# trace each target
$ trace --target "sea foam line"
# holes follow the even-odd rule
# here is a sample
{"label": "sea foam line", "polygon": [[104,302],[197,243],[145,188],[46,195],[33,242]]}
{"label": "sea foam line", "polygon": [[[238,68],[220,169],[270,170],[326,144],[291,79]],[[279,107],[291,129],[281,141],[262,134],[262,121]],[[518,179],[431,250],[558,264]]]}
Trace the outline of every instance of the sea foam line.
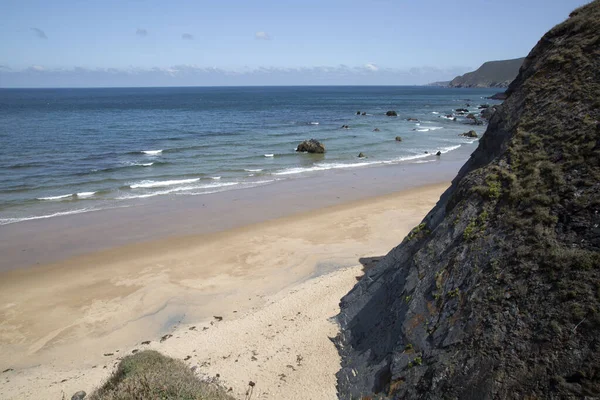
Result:
{"label": "sea foam line", "polygon": [[97,211],[98,209],[83,208],[85,209],[81,209],[55,213],[46,215],[25,217],[19,218],[8,218],[0,219],[0,225],[4,225],[31,220],[45,219],[54,217],[67,215],[78,214],[93,211]]}
{"label": "sea foam line", "polygon": [[147,198],[162,195],[173,193],[195,190],[210,189],[214,189],[231,186],[238,185],[240,182],[227,182],[223,183],[215,183],[204,185],[185,186],[144,194],[139,194],[122,196],[115,199],[120,200],[126,200],[142,198]]}
{"label": "sea foam line", "polygon": [[159,181],[144,181],[130,185],[130,189],[143,188],[152,188],[170,186],[198,182],[201,178],[194,178],[192,179],[177,180]]}
{"label": "sea foam line", "polygon": [[162,148],[161,150],[149,150],[141,151],[141,153],[148,155],[157,155],[162,153],[163,152]]}

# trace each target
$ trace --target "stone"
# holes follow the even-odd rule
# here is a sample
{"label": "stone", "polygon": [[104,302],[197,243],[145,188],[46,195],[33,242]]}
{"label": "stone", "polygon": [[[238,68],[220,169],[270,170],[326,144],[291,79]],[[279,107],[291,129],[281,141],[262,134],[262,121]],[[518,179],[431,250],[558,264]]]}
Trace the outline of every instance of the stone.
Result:
{"label": "stone", "polygon": [[396,117],[398,116],[397,112],[392,110],[386,112],[386,116],[392,117],[390,116]]}
{"label": "stone", "polygon": [[472,138],[477,138],[478,136],[478,135],[474,130],[470,130],[470,131],[461,134],[458,136],[462,136]]}
{"label": "stone", "polygon": [[400,142],[402,141],[402,137],[398,136],[396,136],[395,139],[395,141]]}
{"label": "stone", "polygon": [[358,156],[358,158],[364,158],[366,157],[364,153],[362,152],[360,152]]}
{"label": "stone", "polygon": [[441,156],[442,155],[441,151],[438,151],[436,154],[436,156]]}
{"label": "stone", "polygon": [[296,151],[299,152],[317,153],[320,154],[325,153],[325,145],[320,142],[314,139],[309,139],[311,140],[306,140],[298,145]]}
{"label": "stone", "polygon": [[87,393],[84,391],[79,391],[72,395],[71,400],[82,400],[86,397]]}
{"label": "stone", "polygon": [[380,129],[379,128],[375,128],[374,130],[373,128],[373,132],[380,132]]}

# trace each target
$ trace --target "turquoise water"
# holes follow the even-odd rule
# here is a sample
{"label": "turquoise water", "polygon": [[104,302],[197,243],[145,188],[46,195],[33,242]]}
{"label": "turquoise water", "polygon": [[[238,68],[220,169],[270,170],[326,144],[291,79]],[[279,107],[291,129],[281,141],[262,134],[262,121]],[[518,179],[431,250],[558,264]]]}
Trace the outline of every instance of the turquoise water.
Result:
{"label": "turquoise water", "polygon": [[[295,179],[330,170],[402,163],[424,163],[434,161],[437,150],[447,155],[465,146],[476,147],[475,141],[457,135],[473,128],[462,115],[456,121],[446,118],[457,108],[467,108],[476,114],[480,104],[493,102],[483,99],[497,91],[493,89],[455,89],[424,87],[263,87],[223,88],[56,89],[0,90],[0,225],[35,219],[127,205],[131,200],[159,196],[196,195],[276,183],[282,180]],[[322,141],[327,149],[325,156],[296,153],[295,148],[302,140],[311,138]],[[387,110],[396,110],[399,117],[385,117]],[[367,157],[358,159],[358,152],[364,152]],[[395,136],[402,136],[402,142],[395,142]],[[485,127],[475,128],[481,134]],[[405,120],[415,117],[419,122]],[[359,110],[367,115],[355,115]]]}

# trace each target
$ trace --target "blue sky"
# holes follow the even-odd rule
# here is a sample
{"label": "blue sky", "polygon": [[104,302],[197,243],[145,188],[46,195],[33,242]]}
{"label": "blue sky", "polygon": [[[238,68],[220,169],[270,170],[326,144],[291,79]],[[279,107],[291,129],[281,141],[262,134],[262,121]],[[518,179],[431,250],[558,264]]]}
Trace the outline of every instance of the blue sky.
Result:
{"label": "blue sky", "polygon": [[446,80],[475,68],[485,61],[524,57],[546,31],[566,18],[573,9],[588,2],[583,0],[463,0],[455,2],[436,0],[276,0],[223,0],[219,1],[111,0],[86,1],[66,0],[1,0],[0,9],[0,87],[214,85],[235,84],[421,84],[436,80]]}

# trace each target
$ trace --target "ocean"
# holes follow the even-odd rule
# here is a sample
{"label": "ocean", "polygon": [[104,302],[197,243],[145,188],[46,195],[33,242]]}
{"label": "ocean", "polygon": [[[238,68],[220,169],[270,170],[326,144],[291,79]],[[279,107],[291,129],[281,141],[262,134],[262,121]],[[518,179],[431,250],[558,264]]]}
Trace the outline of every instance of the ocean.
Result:
{"label": "ocean", "polygon": [[[160,196],[196,196],[222,191],[276,184],[280,181],[305,178],[331,170],[391,164],[435,162],[438,150],[444,158],[457,154],[470,154],[477,144],[476,140],[458,135],[471,129],[483,134],[485,126],[472,127],[466,117],[456,114],[456,108],[465,108],[474,113],[479,113],[478,105],[497,103],[484,98],[496,93],[496,89],[454,89],[430,87],[204,87],[197,88],[25,89],[0,89],[0,225],[131,205],[134,200]],[[295,148],[302,140],[314,138],[325,144],[327,151],[324,155],[296,153]],[[387,110],[395,110],[399,117],[386,117]],[[362,151],[366,158],[356,157]]]}

